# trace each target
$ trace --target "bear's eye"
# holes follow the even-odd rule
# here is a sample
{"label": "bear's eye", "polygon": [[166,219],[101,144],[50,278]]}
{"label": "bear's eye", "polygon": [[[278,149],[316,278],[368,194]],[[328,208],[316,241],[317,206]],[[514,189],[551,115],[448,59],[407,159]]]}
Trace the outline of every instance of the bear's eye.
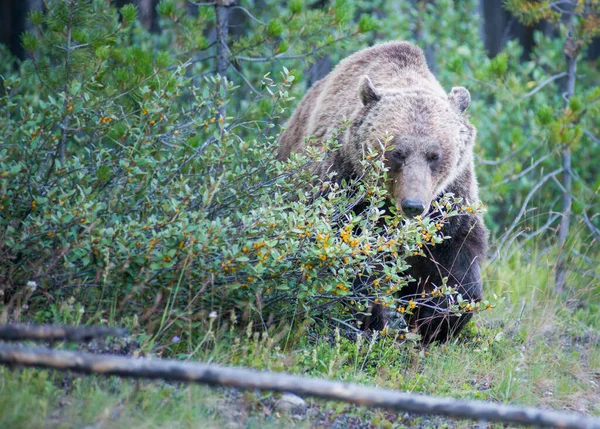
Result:
{"label": "bear's eye", "polygon": [[426,155],[426,158],[428,162],[434,162],[439,160],[439,154],[435,153],[430,153]]}
{"label": "bear's eye", "polygon": [[392,151],[392,156],[394,159],[394,160],[402,162],[403,161],[406,159],[406,155],[403,153],[398,151],[394,151],[393,153]]}

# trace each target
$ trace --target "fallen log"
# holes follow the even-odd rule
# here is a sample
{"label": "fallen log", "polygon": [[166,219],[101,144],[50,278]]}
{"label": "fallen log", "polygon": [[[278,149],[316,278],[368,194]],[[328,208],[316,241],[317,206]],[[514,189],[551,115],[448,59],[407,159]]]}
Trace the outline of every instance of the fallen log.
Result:
{"label": "fallen log", "polygon": [[101,338],[109,336],[116,336],[120,337],[128,335],[128,330],[123,328],[97,327],[80,327],[58,326],[22,325],[17,324],[13,325],[0,325],[0,340],[9,341],[24,341],[28,340],[37,341],[63,341],[84,342],[89,341],[95,338]]}
{"label": "fallen log", "polygon": [[0,344],[0,363],[12,366],[17,365],[73,371],[78,373],[113,375],[122,377],[159,379],[249,389],[270,390],[345,402],[368,407],[376,407],[425,415],[440,415],[449,417],[470,419],[482,422],[499,422],[516,424],[581,429],[600,429],[600,420],[575,414],[534,408],[492,403],[482,401],[432,397],[401,392],[387,389],[362,386],[356,384],[310,378],[281,373],[264,372],[242,368],[226,367],[210,364],[183,362],[175,360],[139,359],[117,356],[97,355],[79,352],[57,351],[44,348],[19,347],[14,345]]}

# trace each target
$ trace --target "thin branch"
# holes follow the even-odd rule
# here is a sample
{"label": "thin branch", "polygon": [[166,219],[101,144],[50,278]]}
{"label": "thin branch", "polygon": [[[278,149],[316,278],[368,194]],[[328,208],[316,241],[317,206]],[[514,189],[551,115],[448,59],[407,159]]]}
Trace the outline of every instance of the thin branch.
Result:
{"label": "thin branch", "polygon": [[600,144],[600,139],[596,137],[590,132],[586,130],[584,132],[586,136],[587,136],[595,143]]}
{"label": "thin branch", "polygon": [[54,45],[54,47],[60,50],[64,50],[65,51],[69,50],[73,51],[77,49],[90,46],[90,44],[89,43],[86,43],[82,44],[71,46],[64,47],[59,45]]}
{"label": "thin branch", "polygon": [[478,164],[489,165],[493,166],[503,164],[517,155],[520,151],[526,147],[533,137],[532,135],[526,139],[524,143],[512,152],[501,159],[493,161],[487,160],[477,156],[477,160]]}
{"label": "thin branch", "polygon": [[229,66],[233,69],[235,73],[239,75],[243,80],[250,88],[255,94],[260,95],[260,92],[254,88],[254,87],[248,80],[241,71],[240,71],[230,62],[229,61]]}
{"label": "thin branch", "polygon": [[587,256],[581,253],[575,249],[571,249],[571,253],[582,259],[582,260],[588,264],[590,269],[598,274],[598,268],[597,270],[598,262],[598,261]]}
{"label": "thin branch", "polygon": [[330,317],[330,319],[340,324],[358,334],[364,335],[365,333],[366,332],[362,330],[357,328],[354,326],[346,322],[336,318],[332,317]]}
{"label": "thin branch", "polygon": [[[208,60],[215,59],[217,55],[208,55],[206,56],[199,56],[195,58],[191,58],[186,61],[185,65],[187,68],[187,66],[198,62],[202,62]],[[167,67],[166,70],[170,71],[179,69],[182,65],[174,65]],[[208,47],[206,49],[215,45],[215,43],[210,43],[212,44]],[[209,73],[211,74],[214,72],[212,71]]]}
{"label": "thin branch", "polygon": [[122,377],[160,379],[248,389],[270,390],[280,392],[291,392],[301,396],[309,396],[346,402],[362,406],[375,407],[424,415],[436,414],[450,417],[471,419],[477,421],[500,422],[524,425],[547,426],[578,429],[600,429],[600,419],[575,414],[473,400],[459,400],[451,398],[440,398],[354,384],[304,377],[282,373],[265,372],[242,368],[224,367],[218,365],[183,362],[175,360],[135,359],[119,356],[111,356],[53,350],[42,348],[28,348],[0,344],[0,362],[6,365],[19,365],[66,370],[88,374],[118,375]]}
{"label": "thin branch", "polygon": [[583,211],[583,218],[586,225],[590,230],[594,236],[596,240],[600,242],[600,230],[594,226],[588,216],[586,211]]}
{"label": "thin branch", "polygon": [[552,153],[548,153],[534,162],[533,164],[518,174],[509,177],[499,182],[495,183],[491,186],[492,188],[513,181],[517,180],[521,178],[527,174],[542,162],[548,158],[552,155]]}
{"label": "thin branch", "polygon": [[525,231],[520,231],[511,238],[509,242],[505,245],[505,249],[511,249],[513,244],[519,237],[523,237],[523,240],[519,240],[519,246],[517,246],[511,251],[506,255],[504,255],[504,259],[509,260],[514,253],[518,250],[521,249],[524,244],[531,239],[545,232],[550,229],[555,221],[561,217],[561,214],[554,213],[554,214],[548,216],[548,218],[545,224],[534,231],[527,234]]}
{"label": "thin branch", "polygon": [[536,87],[534,89],[520,97],[523,99],[530,97],[542,89],[547,85],[558,79],[559,79],[567,75],[567,72],[562,72],[548,78],[543,81]]}
{"label": "thin branch", "polygon": [[241,10],[250,18],[261,25],[266,26],[266,24],[262,21],[253,16],[247,9],[241,6],[233,6],[232,9],[239,9]]}
{"label": "thin branch", "polygon": [[510,235],[524,214],[527,209],[527,205],[533,196],[542,185],[550,179],[563,171],[563,168],[561,167],[549,173],[542,178],[531,190],[526,197],[517,216],[515,218],[510,226],[500,239],[498,249],[502,248],[507,239]]}
{"label": "thin branch", "polygon": [[555,175],[552,179],[554,183],[558,186],[562,193],[567,192],[565,188],[559,180],[558,180]]}

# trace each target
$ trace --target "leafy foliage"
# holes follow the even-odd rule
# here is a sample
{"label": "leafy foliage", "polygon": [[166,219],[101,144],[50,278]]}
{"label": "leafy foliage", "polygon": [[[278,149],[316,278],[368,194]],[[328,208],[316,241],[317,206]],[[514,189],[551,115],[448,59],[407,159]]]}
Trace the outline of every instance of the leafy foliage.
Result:
{"label": "leafy foliage", "polygon": [[[189,62],[178,64],[172,56],[140,47],[154,40],[135,23],[135,10],[127,6],[118,13],[104,2],[83,2],[71,9],[66,2],[56,2],[45,17],[35,17],[38,34],[23,37],[33,59],[21,65],[20,73],[4,80],[2,132],[8,143],[0,151],[2,244],[4,297],[14,318],[19,315],[24,301],[35,307],[76,296],[96,321],[130,314],[151,331],[161,332],[194,321],[194,315],[203,310],[225,311],[233,307],[254,318],[330,317],[350,309],[354,314],[368,311],[370,303],[378,302],[403,316],[428,300],[424,295],[398,300],[393,295],[407,283],[405,257],[424,254],[423,248],[443,241],[442,226],[453,215],[473,216],[480,209],[448,196],[430,218],[410,222],[381,210],[386,198],[385,170],[380,153],[370,153],[364,161],[367,174],[360,182],[340,186],[332,180],[316,183],[307,165],[317,163],[327,153],[338,149],[335,135],[324,148],[284,163],[275,161],[277,122],[283,113],[296,77],[285,68],[274,78],[265,73],[250,99],[224,77],[189,78],[200,71]],[[280,18],[289,32],[295,20],[314,23],[329,19],[346,29],[352,17],[344,2],[338,2],[327,12],[310,11],[305,15],[283,10]],[[235,42],[231,49],[247,55],[261,53],[270,45],[261,31]],[[162,2],[158,10],[174,25],[187,19],[173,2]],[[289,38],[294,32],[283,35],[283,26],[270,16],[267,38]],[[475,311],[480,305],[459,299],[456,306],[445,311]],[[232,104],[244,107],[241,113],[223,118],[217,112]],[[455,293],[450,284],[440,284],[435,296]],[[50,307],[38,314],[40,320],[51,319],[58,313]],[[373,28],[373,20],[361,19],[355,32]],[[368,200],[366,212],[355,215],[350,208]],[[207,23],[209,11],[188,25]],[[361,275],[370,280],[358,288],[352,285]]]}
{"label": "leafy foliage", "polygon": [[[137,9],[129,4],[118,11],[101,0],[48,1],[48,13],[32,13],[33,30],[22,37],[31,57],[14,70],[7,49],[0,47],[0,165],[0,286],[2,319],[73,324],[106,322],[135,328],[142,352],[308,374],[428,393],[566,408],[577,402],[586,412],[599,414],[595,376],[600,368],[598,345],[598,188],[597,162],[600,127],[598,62],[586,58],[586,47],[599,26],[592,2],[581,2],[575,19],[578,56],[577,85],[568,105],[562,98],[567,28],[547,1],[506,1],[507,7],[524,23],[552,19],[552,31],[536,32],[533,53],[524,60],[520,44],[510,40],[498,56],[489,59],[477,30],[481,24],[477,0],[422,2],[359,1],[303,2],[240,2],[243,32],[230,29],[227,76],[215,77],[215,8],[177,0],[159,2],[161,33],[150,34],[136,21]],[[338,147],[334,137],[324,148],[282,163],[273,160],[279,128],[306,90],[305,72],[321,57],[328,56],[333,64],[350,53],[381,39],[407,39],[421,45],[444,88],[464,84],[472,93],[471,120],[477,127],[478,178],[501,259],[484,271],[485,297],[502,297],[476,305],[462,301],[450,311],[482,311],[458,341],[422,349],[408,332],[388,332],[368,338],[346,331],[319,330],[312,321],[339,319],[341,327],[376,300],[402,316],[427,300],[420,295],[399,300],[394,295],[406,282],[404,258],[442,241],[441,229],[449,216],[470,216],[480,208],[447,198],[431,218],[409,221],[380,212],[387,191],[379,185],[386,173],[378,159],[385,147],[364,161],[368,173],[362,182],[339,186],[330,180],[315,184],[307,166]],[[61,375],[32,371],[0,373],[0,414],[7,425],[51,426],[50,409],[63,408],[62,420],[96,423],[111,409],[128,405],[118,419],[130,427],[149,420],[184,426],[214,418],[214,407],[198,407],[198,402],[217,401],[214,391],[182,390],[91,379],[64,380]],[[550,291],[554,236],[561,188],[559,173],[561,148],[572,147],[576,229],[572,239],[571,285],[578,290],[574,300]],[[272,398],[248,393],[243,402],[250,416],[270,407]],[[398,424],[409,426],[432,422],[398,416]],[[363,199],[370,204],[360,215],[349,209]],[[453,294],[452,285],[442,283],[433,294]],[[374,425],[393,424],[374,414],[366,420]],[[57,385],[68,387],[64,409]],[[332,420],[349,412],[337,405]],[[372,287],[356,289],[357,278]]]}
{"label": "leafy foliage", "polygon": [[[230,34],[227,77],[215,77],[214,43],[209,36],[215,25],[214,6],[189,7],[181,1],[160,1],[161,33],[149,34],[136,20],[137,9],[129,4],[118,11],[101,1],[49,2],[49,13],[32,13],[33,32],[23,35],[23,43],[32,56],[15,72],[3,67],[0,166],[0,246],[5,307],[16,318],[27,304],[45,311],[34,313],[39,320],[52,319],[71,295],[87,309],[86,320],[96,321],[129,315],[151,331],[162,332],[194,321],[197,313],[235,307],[254,317],[343,317],[343,311],[364,312],[376,300],[402,313],[421,303],[422,296],[400,301],[393,296],[406,283],[404,258],[443,239],[439,230],[449,215],[469,216],[468,208],[450,198],[432,218],[413,222],[381,214],[386,192],[379,184],[386,173],[374,153],[367,162],[369,174],[362,182],[339,187],[331,180],[315,185],[306,165],[320,161],[322,150],[283,163],[272,160],[278,132],[293,104],[305,91],[302,72],[322,54],[338,59],[376,39],[415,39],[424,49],[444,87],[465,84],[474,96],[470,111],[478,130],[479,177],[489,212],[486,221],[498,235],[508,229],[499,244],[511,244],[516,227],[548,229],[557,223],[556,206],[561,190],[548,175],[560,166],[557,148],[571,144],[577,168],[574,211],[584,218],[597,210],[594,136],[598,134],[598,73],[593,63],[581,60],[576,94],[565,107],[558,87],[564,67],[561,38],[536,32],[536,47],[530,59],[521,63],[521,46],[511,41],[497,57],[489,59],[473,27],[480,25],[476,0],[459,4],[446,0],[430,3],[335,1],[320,9],[295,1],[285,6],[269,0],[262,9],[242,4],[246,32]],[[365,197],[370,208],[359,216],[348,209]],[[359,291],[352,285],[362,276],[375,288]],[[595,251],[584,241],[576,249],[594,259]],[[452,285],[439,285],[439,293],[453,294]],[[593,21],[591,14],[581,21],[582,29]],[[459,312],[478,307],[461,302]],[[587,221],[597,229],[597,218],[590,215]],[[337,150],[334,137],[325,149]],[[29,281],[37,282],[37,290],[25,287]],[[527,211],[535,203],[538,215]]]}

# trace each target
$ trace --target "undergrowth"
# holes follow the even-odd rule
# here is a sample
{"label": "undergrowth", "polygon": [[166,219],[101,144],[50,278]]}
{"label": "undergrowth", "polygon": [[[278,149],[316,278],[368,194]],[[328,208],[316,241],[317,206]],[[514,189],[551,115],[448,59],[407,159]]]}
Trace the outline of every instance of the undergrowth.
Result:
{"label": "undergrowth", "polygon": [[[207,314],[201,324],[186,336],[191,342],[180,349],[180,337],[172,338],[169,345],[155,349],[153,354],[274,371],[373,385],[415,393],[536,406],[600,415],[600,339],[596,306],[566,301],[552,293],[552,271],[538,262],[527,263],[519,252],[509,260],[488,267],[485,276],[488,294],[498,296],[498,305],[493,310],[479,313],[459,337],[446,344],[435,344],[425,348],[410,339],[383,335],[358,335],[348,329],[319,326],[310,320],[299,321],[292,326],[280,325],[262,332],[233,314],[220,318]],[[279,411],[277,403],[280,394],[237,391],[159,382],[131,381],[114,378],[84,377],[31,369],[11,370],[5,368],[1,370],[0,413],[3,427],[66,426],[97,423],[100,427],[188,427],[192,426],[215,427],[227,423],[230,414],[235,415],[237,427],[260,427],[292,424],[310,426],[357,421],[377,426],[402,427],[438,426],[443,423],[429,417],[389,413],[329,402],[307,399],[310,408],[300,416]],[[177,353],[185,348],[192,353]],[[152,353],[140,349],[136,353]],[[454,422],[460,426],[468,422]]]}

